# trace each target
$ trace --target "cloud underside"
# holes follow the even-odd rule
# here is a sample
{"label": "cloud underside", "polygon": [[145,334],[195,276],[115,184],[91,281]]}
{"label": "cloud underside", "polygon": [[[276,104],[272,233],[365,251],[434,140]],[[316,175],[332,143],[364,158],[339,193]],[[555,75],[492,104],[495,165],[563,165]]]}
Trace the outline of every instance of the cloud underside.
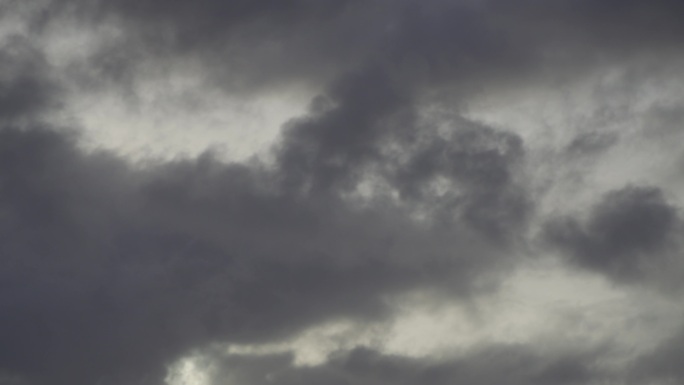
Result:
{"label": "cloud underside", "polygon": [[[643,291],[671,300],[681,294],[682,262],[681,172],[684,156],[673,144],[680,139],[679,99],[644,107],[630,92],[660,76],[676,76],[684,7],[678,1],[495,1],[358,1],[354,0],[216,1],[106,1],[55,0],[25,4],[11,1],[0,5],[10,31],[3,34],[0,58],[0,384],[163,384],[171,365],[189,355],[205,361],[208,384],[530,384],[669,383],[684,379],[676,360],[684,348],[680,332],[647,352],[629,353],[608,338],[582,348],[550,343],[481,343],[456,353],[420,357],[383,352],[380,346],[334,349],[321,364],[297,365],[292,352],[249,355],[226,352],[225,346],[280,343],[324,323],[343,321],[388,328],[397,318],[403,297],[420,292],[432,303],[471,305],[502,290],[502,285],[516,270],[555,257],[568,272],[600,276],[626,292]],[[83,148],[84,132],[68,103],[76,95],[116,94],[134,103],[145,82],[178,75],[182,68],[201,79],[201,90],[254,97],[304,88],[315,95],[303,114],[284,123],[267,157],[229,163],[210,150],[197,157],[133,162],[117,152]],[[575,89],[601,71],[618,73],[619,87],[592,90],[594,96],[606,92],[616,98],[592,102],[590,115],[559,128],[525,131],[468,115],[470,105],[551,88]],[[92,36],[93,42],[70,45],[54,45],[71,29]],[[657,167],[625,169],[647,157]],[[193,126],[178,135],[193,137]],[[182,98],[174,108],[190,108]]]}

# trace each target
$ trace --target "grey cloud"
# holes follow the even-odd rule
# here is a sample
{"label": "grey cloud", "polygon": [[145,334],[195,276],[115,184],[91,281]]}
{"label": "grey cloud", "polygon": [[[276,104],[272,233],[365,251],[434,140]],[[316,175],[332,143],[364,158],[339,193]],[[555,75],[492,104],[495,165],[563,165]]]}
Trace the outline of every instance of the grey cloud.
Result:
{"label": "grey cloud", "polygon": [[[411,95],[377,66],[339,79],[328,93],[318,98],[307,116],[289,122],[285,127],[278,155],[280,173],[289,189],[309,192],[313,195],[354,191],[365,181],[383,182],[398,193],[402,200],[434,215],[440,215],[447,221],[464,219],[490,239],[503,241],[509,239],[508,231],[515,228],[518,233],[530,215],[531,205],[520,183],[520,174],[525,155],[525,149],[521,139],[515,134],[498,130],[457,116],[443,117],[432,123],[422,122],[411,99]],[[449,134],[439,134],[436,125],[449,126]],[[436,189],[446,190],[435,194],[435,184],[444,184]],[[402,149],[402,154],[391,151],[392,147]]]}
{"label": "grey cloud", "polygon": [[208,85],[223,85],[233,91],[249,92],[254,87],[270,93],[273,87],[293,80],[318,86],[338,76],[341,68],[348,71],[360,64],[365,64],[367,58],[375,49],[376,41],[382,38],[384,11],[395,13],[391,8],[355,1],[312,1],[306,0],[284,1],[200,1],[190,5],[181,1],[166,2],[148,1],[140,2],[118,1],[111,2],[53,1],[47,9],[39,30],[50,31],[52,27],[61,23],[83,23],[86,29],[92,27],[93,23],[112,23],[124,29],[124,36],[99,50],[83,64],[84,68],[107,79],[122,74],[135,76],[148,65],[154,68],[164,67],[178,59],[189,57],[203,65],[202,70],[210,78]]}
{"label": "grey cloud", "polygon": [[[505,240],[510,236],[509,231],[525,223],[531,213],[532,206],[521,184],[519,177],[525,154],[525,150],[522,141],[518,136],[508,132],[498,131],[486,126],[465,120],[461,119],[451,123],[454,131],[448,137],[434,135],[416,146],[415,155],[404,162],[398,162],[392,172],[392,179],[401,195],[408,200],[426,201],[435,202],[431,210],[444,213],[459,212],[474,227],[487,234],[493,240]],[[435,183],[442,183],[441,189],[445,191],[435,193]]]}
{"label": "grey cloud", "polygon": [[362,208],[329,193],[290,194],[269,171],[254,165],[224,165],[209,156],[136,169],[107,154],[84,154],[74,146],[74,138],[47,129],[5,129],[0,132],[1,219],[3,291],[0,297],[0,367],[10,374],[26,376],[34,384],[96,383],[102,377],[113,383],[160,380],[166,364],[195,348],[218,341],[252,343],[279,340],[318,322],[347,317],[363,320],[382,320],[392,314],[386,298],[416,288],[434,288],[464,298],[477,292],[480,280],[503,264],[501,247],[487,244],[488,239],[466,222],[418,224],[409,219],[403,208],[390,205]]}
{"label": "grey cloud", "polygon": [[502,1],[369,1],[274,1],[228,2],[205,0],[195,2],[129,1],[85,2],[77,0],[54,1],[43,14],[46,24],[58,23],[65,14],[88,23],[114,20],[125,28],[126,36],[120,48],[106,47],[91,65],[98,66],[115,51],[124,53],[112,68],[100,73],[119,73],[124,67],[140,65],[142,58],[153,56],[163,61],[189,55],[207,63],[212,81],[225,81],[231,87],[288,82],[312,82],[318,86],[349,72],[373,63],[411,83],[426,81],[433,85],[456,84],[463,93],[522,80],[533,81],[548,70],[557,79],[596,65],[613,64],[632,57],[676,50],[681,30],[679,19],[684,11],[678,2],[665,0],[642,2],[539,0]]}
{"label": "grey cloud", "polygon": [[267,384],[357,384],[361,385],[402,384],[408,385],[419,384],[443,384],[464,383],[474,385],[491,385],[503,383],[526,385],[566,385],[598,383],[609,378],[620,378],[595,365],[596,358],[601,353],[592,351],[577,353],[552,352],[542,355],[525,347],[501,345],[469,351],[461,357],[436,359],[403,357],[398,355],[388,355],[363,347],[332,354],[327,362],[317,366],[297,367],[293,365],[291,356],[287,354],[262,356],[243,356],[231,355],[215,358],[218,370],[214,371],[212,385],[235,382],[252,385]]}
{"label": "grey cloud", "polygon": [[[676,48],[681,30],[682,5],[671,1],[485,1],[479,2],[415,1],[124,1],[90,2],[56,0],[38,14],[32,34],[46,33],[67,14],[85,24],[114,21],[124,28],[122,40],[105,47],[74,69],[86,79],[135,80],[143,67],[195,56],[212,82],[224,87],[245,85],[245,90],[291,82],[311,83],[324,90],[305,115],[286,124],[281,141],[274,149],[275,165],[218,163],[210,154],[191,160],[134,166],[109,154],[83,152],[76,147],[77,136],[59,133],[42,119],[59,95],[40,54],[3,52],[0,113],[7,122],[0,135],[0,381],[34,384],[160,384],[166,365],[183,355],[216,342],[260,343],[281,340],[320,322],[342,318],[371,322],[393,316],[387,299],[413,289],[434,289],[459,299],[480,293],[483,281],[509,268],[535,208],[521,179],[527,149],[519,136],[460,118],[445,119],[449,136],[420,120],[422,97],[441,87],[454,87],[459,96],[534,77],[540,69],[561,77],[602,61]],[[586,383],[601,377],[590,364],[595,357],[546,356],[523,348],[490,348],[455,362],[433,363],[360,349],[331,358],[329,363],[309,369],[293,368],[289,355],[261,358],[229,357],[226,364],[246,383],[264,383],[263,371],[278,371],[277,383],[384,383],[563,384]],[[547,224],[545,239],[568,254],[573,263],[623,282],[649,278],[651,265],[665,266],[682,220],[658,189],[631,187],[606,195],[585,221],[566,217]],[[584,154],[607,147],[610,139],[580,136],[570,150]],[[370,198],[349,198],[368,181],[380,185]]]}
{"label": "grey cloud", "polygon": [[[462,199],[470,200],[468,213],[455,213],[447,222],[429,220],[420,224],[410,218],[411,207],[390,203],[362,208],[344,197],[368,176],[382,178],[391,186],[412,184],[417,189],[424,180],[395,175],[394,159],[383,151],[387,142],[409,148],[415,125],[410,89],[373,64],[338,79],[324,96],[330,103],[291,123],[277,152],[277,164],[273,170],[257,164],[221,164],[208,155],[192,160],[134,167],[106,153],[85,154],[76,147],[77,134],[64,135],[39,122],[46,103],[31,106],[31,128],[4,127],[0,133],[1,221],[3,290],[0,299],[0,368],[4,376],[36,384],[111,383],[160,383],[167,364],[193,349],[217,342],[255,343],[282,339],[318,322],[347,317],[371,321],[392,316],[387,298],[417,288],[437,288],[461,299],[479,291],[482,280],[510,262],[499,257],[512,251],[498,243],[488,244],[495,237],[472,223],[491,221],[508,205],[490,206],[515,183],[508,176],[508,148],[499,153],[497,141],[510,142],[517,157],[524,153],[516,138],[483,128],[481,135],[482,148],[465,149],[452,161],[464,163],[456,168],[437,161],[427,180],[440,173],[466,187]],[[56,98],[41,86],[50,83],[35,75],[35,100]],[[507,233],[524,224],[524,216],[497,226]],[[435,197],[414,198],[412,203],[439,204]],[[480,202],[476,196],[489,186],[497,188]],[[468,140],[466,133],[448,145]],[[476,175],[483,166],[487,176]]]}
{"label": "grey cloud", "polygon": [[[393,136],[412,129],[410,96],[403,94],[380,68],[369,68],[341,79],[333,85],[327,95],[321,97],[331,106],[320,112],[316,112],[287,124],[284,133],[283,147],[279,155],[279,163],[286,177],[300,179],[285,182],[297,185],[307,184],[314,190],[336,188],[355,182],[360,176],[352,174],[371,162],[377,162],[381,156],[379,146]],[[398,116],[410,118],[400,122],[391,119]],[[310,178],[302,181],[302,177]]]}
{"label": "grey cloud", "polygon": [[59,94],[59,88],[56,81],[50,77],[50,68],[42,53],[25,38],[20,36],[12,36],[0,45],[0,121],[7,123],[34,119],[36,114],[40,114],[53,107],[58,105],[56,97]]}
{"label": "grey cloud", "polygon": [[619,135],[613,132],[589,132],[577,135],[565,149],[566,153],[571,157],[584,158],[590,157],[592,155],[599,154],[607,150],[616,144],[619,140]]}
{"label": "grey cloud", "polygon": [[654,267],[658,269],[669,264],[669,251],[677,246],[676,240],[681,223],[677,209],[666,202],[660,190],[655,187],[630,187],[607,193],[602,201],[593,208],[587,221],[583,223],[574,218],[565,218],[554,220],[545,227],[545,238],[568,253],[572,262],[582,267],[603,273],[619,281],[633,281],[647,278]]}
{"label": "grey cloud", "polygon": [[651,380],[660,381],[663,383],[676,383],[684,380],[684,371],[681,366],[680,358],[684,352],[684,334],[681,329],[677,334],[665,340],[651,352],[640,357],[634,362],[630,375],[634,383]]}

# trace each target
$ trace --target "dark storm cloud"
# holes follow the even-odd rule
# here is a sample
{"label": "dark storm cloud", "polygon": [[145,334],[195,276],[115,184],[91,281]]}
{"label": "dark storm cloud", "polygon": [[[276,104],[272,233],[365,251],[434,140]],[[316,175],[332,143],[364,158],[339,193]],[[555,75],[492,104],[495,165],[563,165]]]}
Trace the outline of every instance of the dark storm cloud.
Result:
{"label": "dark storm cloud", "polygon": [[628,282],[647,278],[653,270],[669,265],[671,253],[677,251],[677,240],[680,235],[681,225],[677,208],[667,203],[659,189],[650,187],[629,187],[606,194],[601,202],[594,206],[585,224],[573,218],[564,218],[555,220],[546,225],[545,236],[550,242],[568,253],[572,262],[582,267],[600,272],[618,281]]}
{"label": "dark storm cloud", "polygon": [[[458,117],[438,121],[451,132],[444,134],[421,119],[421,104],[429,91],[456,85],[459,97],[533,76],[539,68],[571,74],[601,59],[674,48],[681,28],[682,5],[666,1],[367,1],[95,1],[54,1],[33,16],[31,34],[50,33],[52,24],[78,20],[86,32],[95,23],[118,23],[124,36],[68,70],[61,81],[105,78],[135,82],[147,63],[163,72],[165,62],[193,56],[217,86],[265,87],[290,82],[311,83],[324,90],[305,115],[286,124],[281,142],[274,149],[275,165],[219,163],[208,154],[193,160],[134,166],[112,155],[79,151],[75,134],[60,133],[41,118],[60,97],[39,54],[9,46],[3,51],[0,111],[4,123],[0,138],[0,381],[36,384],[160,384],[167,364],[190,351],[217,342],[259,343],[281,340],[320,322],[343,318],[372,322],[393,316],[388,299],[414,289],[440,290],[455,298],[466,298],[483,290],[488,278],[514,262],[515,241],[524,236],[533,207],[520,177],[527,149],[519,136]],[[246,384],[265,383],[264,367],[282,372],[276,383],[409,384],[473,383],[554,384],[587,383],[595,374],[588,358],[544,356],[527,350],[493,348],[454,363],[433,364],[361,349],[332,358],[330,363],[309,369],[293,368],[288,357],[229,358]],[[547,238],[570,255],[573,262],[623,281],[641,278],[646,268],[664,258],[681,220],[657,189],[627,188],[607,195],[585,223],[568,217],[548,225]],[[573,151],[585,153],[610,145],[600,137],[578,138]],[[374,184],[368,198],[358,193],[366,183]],[[460,103],[449,106],[457,115]]]}
{"label": "dark storm cloud", "polygon": [[[508,152],[523,155],[516,137],[487,129],[438,142],[455,149],[463,142],[457,158],[431,161],[429,176],[396,175],[397,162],[382,151],[384,139],[405,147],[413,126],[410,120],[398,126],[398,119],[411,115],[410,99],[380,72],[363,71],[333,86],[323,102],[307,116],[291,123],[274,171],[255,165],[223,165],[207,155],[196,160],[132,168],[123,161],[107,154],[84,154],[75,145],[76,136],[57,132],[34,117],[33,128],[4,127],[0,134],[2,293],[0,297],[0,366],[9,378],[18,378],[36,384],[160,382],[166,365],[192,349],[216,342],[258,343],[286,337],[318,322],[345,317],[380,321],[392,313],[386,302],[389,296],[415,288],[445,289],[450,295],[467,296],[475,290],[483,273],[499,264],[499,247],[486,245],[490,235],[470,223],[499,210],[491,207],[484,216],[471,209],[467,216],[453,211],[448,221],[417,224],[408,217],[410,209],[389,203],[363,208],[346,201],[343,197],[363,180],[366,169],[401,189],[423,190],[420,185],[439,175],[466,187],[462,199],[476,199],[472,191],[492,186],[505,192],[514,181],[508,177]],[[441,204],[437,196],[414,196],[411,203]],[[411,157],[426,157],[426,149],[417,154],[406,152],[407,164],[417,163]],[[48,88],[36,87],[36,98],[54,98],[56,94],[37,92]],[[510,143],[511,149],[498,150],[501,141]],[[500,227],[521,226],[524,218]],[[479,177],[478,169],[494,173]],[[45,105],[36,105],[34,115]]]}
{"label": "dark storm cloud", "polygon": [[457,210],[470,225],[484,233],[493,241],[504,241],[520,229],[516,227],[526,222],[532,208],[519,179],[520,170],[525,153],[522,141],[517,135],[507,132],[498,131],[477,123],[458,119],[454,124],[452,136],[446,138],[434,135],[425,140],[419,141],[415,155],[407,161],[399,163],[393,170],[392,181],[396,185],[400,195],[409,201],[419,202],[426,201],[433,202],[431,209],[437,215]]}
{"label": "dark storm cloud", "polygon": [[[365,181],[381,182],[397,191],[401,200],[448,221],[464,220],[491,240],[506,240],[509,236],[508,231],[525,222],[532,208],[520,184],[519,176],[525,153],[522,141],[516,134],[502,131],[455,116],[446,117],[426,124],[419,118],[411,95],[376,66],[340,79],[327,94],[315,100],[308,115],[289,122],[283,132],[284,140],[278,151],[278,164],[286,185],[296,191],[308,191],[316,195],[338,194],[353,191]],[[434,125],[448,126],[450,134],[440,134]],[[392,152],[392,147],[401,149],[401,153]]]}
{"label": "dark storm cloud", "polygon": [[[473,191],[493,185],[505,193],[514,180],[507,178],[507,149],[499,151],[495,130],[472,134],[487,143],[461,152],[453,161],[464,165],[449,167],[440,160],[431,161],[430,175],[406,177],[395,172],[400,163],[384,152],[385,141],[407,148],[415,126],[411,86],[387,74],[383,67],[372,63],[338,78],[308,115],[291,123],[277,152],[277,165],[272,171],[257,165],[224,165],[207,156],[194,160],[134,168],[108,154],[85,154],[75,146],[76,137],[56,132],[38,117],[59,95],[51,92],[40,72],[26,78],[30,82],[17,86],[13,77],[7,87],[11,116],[29,115],[23,129],[7,125],[0,133],[1,220],[2,256],[0,310],[0,368],[5,376],[36,384],[113,383],[159,383],[168,364],[193,349],[217,342],[257,343],[285,338],[312,324],[338,318],[381,320],[392,314],[386,301],[394,295],[416,288],[444,289],[450,296],[467,297],[502,263],[500,245],[486,245],[491,235],[471,223],[491,221],[499,207],[489,208],[482,215],[472,203],[467,213],[446,213],[447,221],[413,221],[409,215],[416,210],[400,202],[360,207],[344,198],[369,177],[381,179],[390,186],[422,190],[419,185],[439,175],[465,187],[461,199],[475,200]],[[185,28],[179,2],[164,18]],[[189,22],[207,15],[201,2],[188,13]],[[415,196],[410,203],[440,204],[440,198]],[[524,227],[524,216],[501,228]],[[494,172],[478,181],[478,167]],[[455,148],[464,137],[440,142]],[[120,4],[124,13],[144,4]],[[523,153],[512,135],[513,146],[515,153]],[[413,163],[410,150],[403,161]],[[497,191],[484,200],[497,199]]]}
{"label": "dark storm cloud", "polygon": [[[378,68],[369,68],[341,79],[333,85],[327,95],[319,97],[315,102],[322,111],[312,111],[311,115],[291,121],[285,126],[283,148],[279,155],[279,163],[289,184],[306,185],[312,190],[348,189],[357,183],[364,166],[371,162],[377,162],[381,156],[379,148],[385,140],[389,141],[394,136],[413,130],[411,96],[403,94],[385,73]],[[395,118],[409,118],[399,124]]]}
{"label": "dark storm cloud", "polygon": [[216,162],[209,155],[193,160],[132,169],[120,160],[105,154],[84,154],[76,148],[71,137],[47,129],[4,129],[0,133],[0,213],[2,259],[0,305],[0,366],[9,374],[24,375],[35,384],[120,383],[146,378],[152,384],[160,378],[166,365],[191,349],[215,342],[257,343],[286,337],[316,322],[348,317],[364,320],[383,320],[392,313],[385,300],[413,288],[432,288],[463,297],[477,291],[481,280],[502,262],[498,246],[486,245],[489,235],[455,216],[451,223],[414,223],[401,206],[358,207],[329,192],[312,191],[293,193],[288,184],[279,187],[279,176],[254,165],[227,165]]}
{"label": "dark storm cloud", "polygon": [[516,385],[575,385],[592,383],[609,378],[609,373],[597,368],[594,363],[600,352],[594,351],[579,353],[554,352],[542,354],[521,346],[490,346],[454,359],[423,359],[384,354],[368,348],[359,347],[352,350],[333,353],[327,362],[316,366],[297,367],[293,365],[291,356],[287,354],[260,356],[246,356],[230,355],[219,359],[212,384],[230,383],[287,385],[292,384],[349,384],[370,385],[397,384],[408,385],[429,384],[434,385],[449,384],[492,385],[504,383]]}

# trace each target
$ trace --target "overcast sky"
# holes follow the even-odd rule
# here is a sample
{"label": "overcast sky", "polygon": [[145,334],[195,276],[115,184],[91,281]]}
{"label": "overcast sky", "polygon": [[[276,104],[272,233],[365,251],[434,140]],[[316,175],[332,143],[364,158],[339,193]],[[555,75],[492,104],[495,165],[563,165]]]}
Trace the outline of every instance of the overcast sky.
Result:
{"label": "overcast sky", "polygon": [[0,385],[668,385],[684,383],[684,125],[684,2],[671,0],[0,0]]}

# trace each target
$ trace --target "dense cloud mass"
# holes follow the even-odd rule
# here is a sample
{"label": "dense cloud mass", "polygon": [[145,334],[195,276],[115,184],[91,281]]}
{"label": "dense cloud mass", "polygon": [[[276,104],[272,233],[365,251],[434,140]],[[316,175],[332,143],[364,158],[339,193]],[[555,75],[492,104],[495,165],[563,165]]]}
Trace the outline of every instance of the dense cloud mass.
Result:
{"label": "dense cloud mass", "polygon": [[[679,1],[545,0],[240,0],[160,1],[6,0],[0,3],[0,246],[0,385],[56,385],[465,384],[480,385],[669,384],[684,381],[679,359],[684,349],[684,306],[679,299],[684,275],[682,200],[684,188],[680,90],[684,7]],[[242,160],[228,160],[219,148],[147,158],[110,144],[111,138],[143,128],[151,149],[170,136],[188,143],[203,135],[201,126],[165,127],[211,108],[228,114],[220,123],[246,128],[222,106],[226,99],[251,101],[307,94],[307,104],[284,122],[267,149]],[[325,331],[337,324],[351,329],[330,336]],[[153,117],[131,130],[127,124]],[[233,146],[250,148],[235,136]]]}
{"label": "dense cloud mass", "polygon": [[664,201],[660,190],[646,187],[627,187],[620,190],[607,193],[601,202],[595,207],[584,229],[573,219],[560,220],[549,225],[548,236],[553,242],[568,250],[578,264],[590,269],[595,269],[604,273],[619,281],[627,281],[645,278],[649,271],[655,269],[670,269],[674,263],[678,263],[676,256],[670,253],[678,253],[677,243],[681,228],[676,209]]}

